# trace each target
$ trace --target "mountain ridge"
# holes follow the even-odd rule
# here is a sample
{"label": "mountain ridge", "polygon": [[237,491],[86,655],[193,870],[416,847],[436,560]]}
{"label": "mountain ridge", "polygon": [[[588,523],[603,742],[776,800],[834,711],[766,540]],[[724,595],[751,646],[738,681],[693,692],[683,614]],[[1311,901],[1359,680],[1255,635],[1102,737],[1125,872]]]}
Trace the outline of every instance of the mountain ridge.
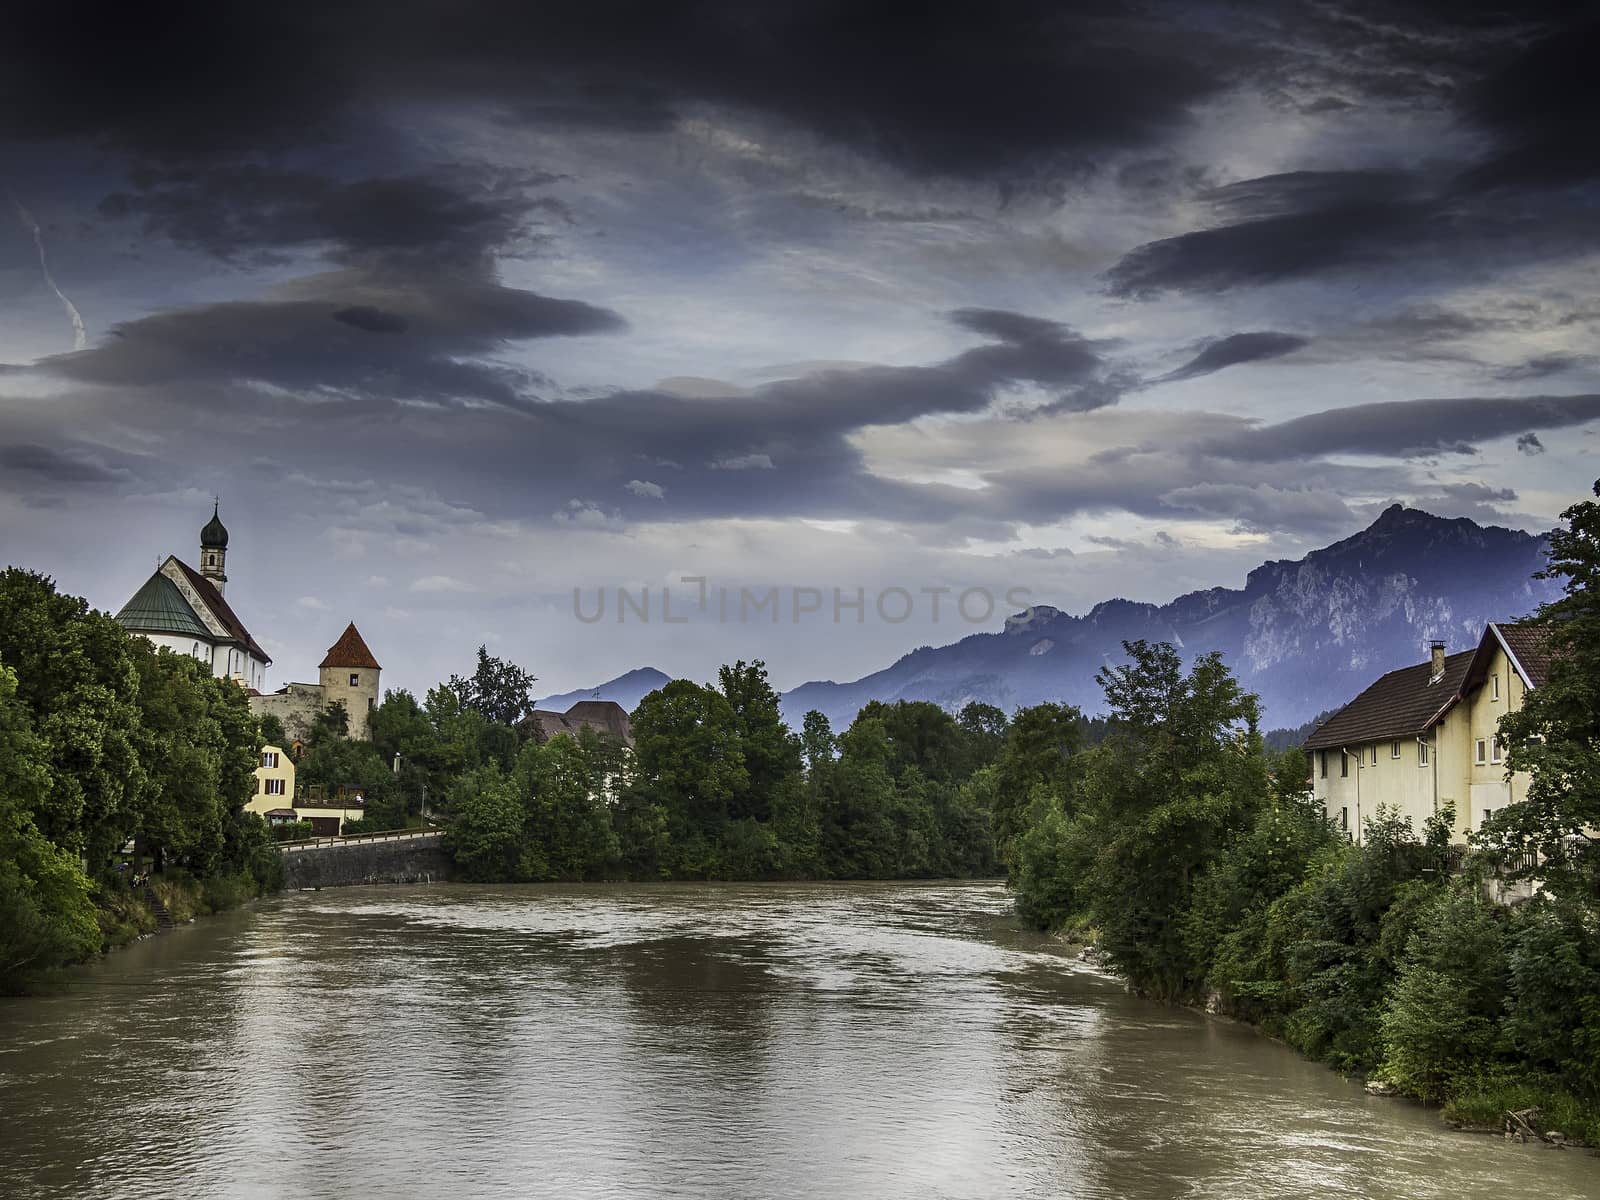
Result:
{"label": "mountain ridge", "polygon": [[1296,559],[1268,560],[1248,572],[1243,588],[1217,587],[1192,591],[1161,605],[1112,597],[1097,603],[1079,617],[1042,604],[1008,618],[1001,633],[977,633],[943,647],[921,647],[856,681],[807,681],[783,695],[784,716],[793,724],[811,707],[825,712],[837,727],[869,700],[921,699],[952,707],[976,699],[1008,709],[1052,699],[1080,705],[1088,714],[1103,711],[1103,698],[1093,675],[1121,653],[1121,641],[1140,638],[1174,643],[1187,659],[1218,649],[1246,687],[1261,695],[1268,725],[1294,726],[1329,708],[1337,708],[1383,671],[1421,660],[1434,638],[1460,649],[1475,641],[1486,621],[1521,618],[1555,593],[1555,585],[1531,578],[1547,561],[1547,536],[1435,515],[1395,504],[1361,531]]}
{"label": "mountain ridge", "polygon": [[[1042,603],[1007,618],[1001,631],[974,633],[943,646],[921,646],[857,680],[808,680],[780,696],[785,721],[796,730],[809,709],[823,711],[836,729],[844,728],[867,701],[928,700],[953,710],[974,699],[1010,710],[1048,700],[1077,704],[1090,716],[1104,711],[1104,698],[1094,676],[1102,666],[1120,657],[1122,641],[1139,639],[1172,642],[1188,660],[1217,649],[1245,687],[1261,696],[1265,727],[1297,727],[1319,713],[1340,707],[1380,674],[1425,659],[1429,641],[1442,639],[1452,651],[1474,645],[1486,622],[1522,618],[1558,592],[1556,584],[1531,578],[1547,563],[1548,536],[1435,515],[1395,503],[1364,529],[1296,559],[1270,559],[1248,571],[1243,588],[1215,587],[1187,592],[1162,605],[1111,596],[1078,616]],[[670,678],[654,668],[639,668],[598,686],[547,697],[540,706],[563,708],[586,698],[615,699],[631,711],[643,696]]]}

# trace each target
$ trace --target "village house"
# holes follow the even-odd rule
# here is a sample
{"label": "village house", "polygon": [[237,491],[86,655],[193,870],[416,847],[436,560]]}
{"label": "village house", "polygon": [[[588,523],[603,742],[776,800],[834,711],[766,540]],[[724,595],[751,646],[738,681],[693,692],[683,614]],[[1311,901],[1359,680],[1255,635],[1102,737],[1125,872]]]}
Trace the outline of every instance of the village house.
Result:
{"label": "village house", "polygon": [[1540,631],[1533,625],[1490,623],[1474,649],[1447,655],[1444,643],[1434,642],[1429,661],[1385,674],[1311,734],[1302,747],[1311,758],[1314,794],[1336,826],[1357,842],[1380,804],[1398,810],[1419,833],[1427,819],[1449,807],[1454,812],[1452,842],[1462,843],[1499,809],[1525,799],[1529,777],[1523,772],[1508,776],[1497,728],[1501,715],[1519,709],[1527,692],[1545,682],[1549,662]]}
{"label": "village house", "polygon": [[259,764],[255,771],[256,791],[245,807],[245,811],[260,813],[271,827],[298,821],[310,822],[314,836],[338,836],[346,822],[363,818],[365,814],[364,798],[354,789],[340,788],[333,798],[324,798],[314,788],[311,795],[303,795],[297,790],[295,763],[282,747],[267,745],[261,748]]}

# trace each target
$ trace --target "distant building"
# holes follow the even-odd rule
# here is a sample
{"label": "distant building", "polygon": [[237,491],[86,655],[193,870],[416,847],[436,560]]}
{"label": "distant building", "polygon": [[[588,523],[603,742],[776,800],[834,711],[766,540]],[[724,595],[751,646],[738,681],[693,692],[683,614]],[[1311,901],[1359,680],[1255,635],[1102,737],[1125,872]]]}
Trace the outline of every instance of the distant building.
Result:
{"label": "distant building", "polygon": [[1528,691],[1546,682],[1549,661],[1539,628],[1529,624],[1488,624],[1476,648],[1447,656],[1443,643],[1434,643],[1429,661],[1384,675],[1316,730],[1303,745],[1312,760],[1313,791],[1334,823],[1355,841],[1380,804],[1399,809],[1419,832],[1427,818],[1449,806],[1455,811],[1453,841],[1462,842],[1499,808],[1525,800],[1529,778],[1525,772],[1507,776],[1504,752],[1498,736],[1499,717],[1520,708]]}
{"label": "distant building", "polygon": [[564,732],[576,738],[581,729],[587,727],[600,734],[611,736],[631,748],[633,741],[628,713],[622,706],[614,701],[590,700],[577,702],[564,712],[537,708],[519,723],[519,731],[541,743]]}
{"label": "distant building", "polygon": [[155,644],[206,662],[215,676],[234,679],[246,688],[261,689],[271,659],[254,639],[224,598],[228,536],[216,508],[200,534],[200,571],[170,555],[119,611],[115,620]]}
{"label": "distant building", "polygon": [[291,739],[305,739],[315,715],[333,702],[343,702],[349,719],[348,737],[367,741],[370,737],[370,717],[379,702],[381,667],[352,622],[330,648],[319,666],[319,680],[316,684],[292,682],[272,694],[250,696],[250,707],[258,715],[273,715],[279,719]]}

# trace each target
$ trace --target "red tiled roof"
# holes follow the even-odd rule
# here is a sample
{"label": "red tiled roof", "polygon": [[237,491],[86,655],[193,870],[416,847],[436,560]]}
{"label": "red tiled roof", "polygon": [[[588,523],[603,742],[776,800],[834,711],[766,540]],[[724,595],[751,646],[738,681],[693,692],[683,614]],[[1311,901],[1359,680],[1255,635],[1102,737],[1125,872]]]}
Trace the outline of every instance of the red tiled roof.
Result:
{"label": "red tiled roof", "polygon": [[374,670],[382,670],[379,664],[352,622],[328,651],[318,668],[362,668]]}
{"label": "red tiled roof", "polygon": [[1542,686],[1548,680],[1550,660],[1547,629],[1543,626],[1529,622],[1514,624],[1497,624],[1491,627],[1499,634],[1502,643],[1521,668],[1527,684],[1534,687]]}
{"label": "red tiled roof", "polygon": [[1459,698],[1462,684],[1477,651],[1472,649],[1446,657],[1442,678],[1432,683],[1432,660],[1385,674],[1311,734],[1302,747],[1308,751],[1413,736],[1427,731]]}
{"label": "red tiled roof", "polygon": [[246,628],[211,581],[174,556],[172,560],[176,563],[202,600],[228,631],[231,636],[246,647],[251,654],[266,664],[270,664],[272,660],[254,640]]}

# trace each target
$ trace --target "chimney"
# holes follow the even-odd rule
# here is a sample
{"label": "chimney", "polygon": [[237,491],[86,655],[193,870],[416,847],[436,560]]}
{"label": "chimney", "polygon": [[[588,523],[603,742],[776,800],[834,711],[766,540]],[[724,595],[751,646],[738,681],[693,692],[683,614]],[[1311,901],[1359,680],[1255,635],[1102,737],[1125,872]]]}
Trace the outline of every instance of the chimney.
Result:
{"label": "chimney", "polygon": [[1431,643],[1431,664],[1432,668],[1430,682],[1436,682],[1442,678],[1445,668],[1445,645],[1443,641],[1436,640]]}

